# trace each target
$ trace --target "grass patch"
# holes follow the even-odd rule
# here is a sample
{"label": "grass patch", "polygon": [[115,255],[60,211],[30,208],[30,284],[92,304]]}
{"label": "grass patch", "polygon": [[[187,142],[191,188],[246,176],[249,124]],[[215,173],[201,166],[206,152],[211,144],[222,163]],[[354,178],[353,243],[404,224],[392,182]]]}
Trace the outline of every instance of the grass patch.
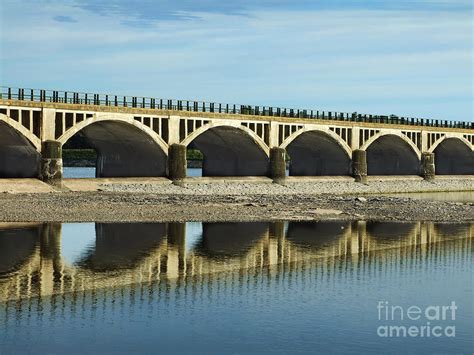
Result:
{"label": "grass patch", "polygon": [[203,155],[200,150],[188,149],[187,152],[187,159],[190,160],[203,160]]}
{"label": "grass patch", "polygon": [[96,159],[97,155],[94,149],[63,149],[63,158],[68,159]]}
{"label": "grass patch", "polygon": [[[63,149],[63,158],[68,159],[96,159],[97,155],[94,149]],[[187,159],[190,160],[203,161],[203,154],[198,150],[189,149],[187,152]]]}

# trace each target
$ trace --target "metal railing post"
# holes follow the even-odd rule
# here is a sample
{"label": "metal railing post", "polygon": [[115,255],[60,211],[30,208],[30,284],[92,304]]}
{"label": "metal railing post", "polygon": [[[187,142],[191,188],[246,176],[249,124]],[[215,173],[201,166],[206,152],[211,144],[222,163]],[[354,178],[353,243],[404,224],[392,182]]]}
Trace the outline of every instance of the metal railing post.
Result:
{"label": "metal railing post", "polygon": [[[158,104],[156,98],[141,97],[140,104],[137,96],[132,96],[131,106],[135,108],[165,109],[170,110],[236,114],[260,116],[302,118],[342,121],[394,124],[410,126],[474,129],[474,123],[441,119],[431,119],[412,117],[399,117],[395,115],[381,115],[350,113],[301,109],[291,109],[269,106],[235,105],[210,102],[186,101],[185,109],[183,100],[176,100],[176,106],[173,99],[168,99],[165,106],[162,98]],[[0,93],[0,99],[5,97],[9,100],[23,100],[44,102],[49,101],[55,103],[95,105],[116,106],[128,107],[127,97],[123,95],[123,103],[119,102],[117,94],[112,97],[108,94],[90,94],[94,97],[89,99],[89,94],[83,93],[72,92],[54,90],[50,91],[39,89],[2,87]],[[25,99],[25,89],[27,93]]]}

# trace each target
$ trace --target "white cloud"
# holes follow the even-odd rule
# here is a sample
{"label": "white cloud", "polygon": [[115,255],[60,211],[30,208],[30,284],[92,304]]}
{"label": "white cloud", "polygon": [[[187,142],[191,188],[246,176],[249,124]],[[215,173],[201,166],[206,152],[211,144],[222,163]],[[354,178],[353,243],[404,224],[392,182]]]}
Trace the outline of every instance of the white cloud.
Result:
{"label": "white cloud", "polygon": [[[68,5],[53,3],[38,5],[31,3],[26,8],[20,1],[3,4],[2,27],[2,77],[5,83],[11,84],[119,93],[246,103],[309,107],[360,112],[392,112],[404,115],[472,119],[472,14],[462,12],[378,11],[345,10],[341,11],[287,11],[255,10],[248,16],[232,16],[221,14],[191,13],[196,19],[185,21],[154,21],[142,27],[125,25],[129,19],[125,15],[103,16]],[[58,16],[66,16],[74,21],[58,22],[53,19]]]}

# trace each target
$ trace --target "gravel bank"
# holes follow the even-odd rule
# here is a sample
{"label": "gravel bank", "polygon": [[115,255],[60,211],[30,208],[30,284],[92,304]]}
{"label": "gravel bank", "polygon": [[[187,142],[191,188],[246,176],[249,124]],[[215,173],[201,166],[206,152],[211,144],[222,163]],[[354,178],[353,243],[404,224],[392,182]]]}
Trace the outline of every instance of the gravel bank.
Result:
{"label": "gravel bank", "polygon": [[325,181],[290,181],[280,184],[272,183],[269,179],[266,183],[244,182],[224,182],[218,180],[214,182],[200,183],[198,179],[194,180],[190,179],[178,185],[170,184],[133,183],[123,184],[100,184],[99,187],[102,191],[113,192],[142,193],[188,195],[250,195],[254,194],[275,195],[307,195],[335,194],[339,195],[348,194],[387,194],[407,192],[428,192],[451,191],[474,191],[474,178],[458,178],[454,179],[439,179],[432,182],[421,180],[390,180],[386,181],[380,180],[372,180],[367,185],[345,180]]}
{"label": "gravel bank", "polygon": [[329,219],[352,220],[382,220],[460,222],[474,222],[474,202],[425,201],[404,197],[392,197],[381,194],[397,192],[424,191],[474,191],[474,179],[441,179],[433,183],[421,181],[371,181],[367,186],[348,181],[326,181],[307,183],[302,182],[281,184],[247,182],[189,183],[179,186],[163,182],[159,183],[113,182],[99,184],[100,191],[68,191],[44,193],[0,193],[0,221],[12,222],[49,221],[71,222],[78,221],[124,222],[129,221],[260,221],[283,220],[325,220]]}

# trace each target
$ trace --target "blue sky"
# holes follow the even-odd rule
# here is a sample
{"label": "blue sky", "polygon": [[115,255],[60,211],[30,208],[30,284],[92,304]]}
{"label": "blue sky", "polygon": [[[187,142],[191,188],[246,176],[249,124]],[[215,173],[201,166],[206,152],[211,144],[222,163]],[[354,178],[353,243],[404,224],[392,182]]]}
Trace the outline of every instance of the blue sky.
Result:
{"label": "blue sky", "polygon": [[392,1],[374,0],[292,1],[270,0],[257,1],[243,0],[227,1],[205,0],[128,1],[118,0],[100,1],[0,0],[0,23],[1,55],[0,78],[3,85],[189,99],[242,104],[254,104],[366,113],[393,114],[408,116],[473,121],[473,15],[472,0],[404,0]]}

